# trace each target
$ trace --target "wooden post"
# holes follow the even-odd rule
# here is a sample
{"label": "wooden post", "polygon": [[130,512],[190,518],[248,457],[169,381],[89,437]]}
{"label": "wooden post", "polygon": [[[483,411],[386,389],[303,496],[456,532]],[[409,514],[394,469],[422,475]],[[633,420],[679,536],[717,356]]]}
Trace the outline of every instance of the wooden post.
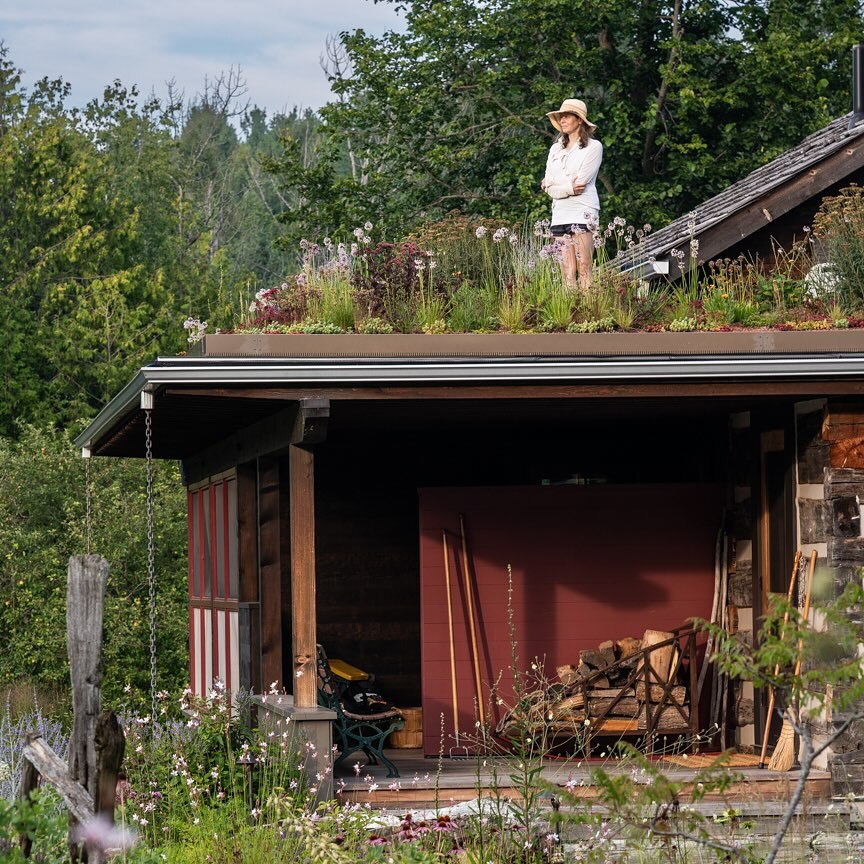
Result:
{"label": "wooden post", "polygon": [[280,496],[279,458],[269,455],[258,460],[258,558],[260,585],[261,688],[265,691],[273,682],[278,687],[284,686],[281,608],[282,604],[280,532],[282,525],[279,502]]}
{"label": "wooden post", "polygon": [[[97,760],[95,742],[96,725],[101,706],[101,689],[102,671],[101,664],[104,596],[108,573],[108,563],[98,555],[71,556],[69,561],[67,588],[67,648],[70,664],[74,721],[69,747],[69,778],[81,785],[95,798],[96,791]],[[78,819],[70,813],[70,832],[69,847],[71,860],[76,863],[80,858],[79,845],[71,839]]]}
{"label": "wooden post", "polygon": [[[31,792],[35,791],[38,785],[39,774],[32,762],[24,757],[23,761],[18,796],[20,801],[29,801]],[[24,858],[29,858],[32,845],[32,841],[27,833],[22,832],[19,839],[19,847]]]}
{"label": "wooden post", "polygon": [[316,642],[317,638],[316,617],[316,581],[314,487],[314,456],[310,449],[292,444],[289,449],[292,622],[294,681],[294,706],[304,708],[317,706]]}
{"label": "wooden post", "polygon": [[68,768],[57,754],[53,751],[39,734],[27,734],[23,754],[24,760],[32,765],[36,775],[41,776],[45,782],[50,783],[60,793],[69,812],[79,823],[91,819],[94,811],[93,799],[89,792],[78,783],[70,778]]}
{"label": "wooden post", "polygon": [[[699,706],[696,643],[696,632],[691,632],[688,637],[687,646],[689,665],[690,709],[690,716],[691,752],[695,754],[699,752],[700,747],[699,740]],[[704,662],[708,662],[707,656]]]}
{"label": "wooden post", "polygon": [[125,750],[125,736],[113,710],[106,710],[99,715],[95,732],[95,746],[97,759],[96,774],[96,787],[94,791],[94,807],[96,816],[113,824],[117,781]]}
{"label": "wooden post", "polygon": [[261,671],[261,615],[259,602],[258,553],[257,463],[246,463],[237,466],[238,570],[238,589],[239,611],[238,619],[240,660],[240,688],[255,693],[264,692]]}

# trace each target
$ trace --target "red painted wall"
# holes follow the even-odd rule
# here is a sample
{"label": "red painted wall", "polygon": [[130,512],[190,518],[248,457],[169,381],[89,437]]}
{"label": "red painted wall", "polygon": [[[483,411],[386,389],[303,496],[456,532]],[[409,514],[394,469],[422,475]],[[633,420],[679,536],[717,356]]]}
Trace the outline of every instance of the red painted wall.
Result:
{"label": "red painted wall", "polygon": [[580,649],[596,648],[602,640],[641,636],[646,629],[665,629],[682,625],[692,616],[710,617],[714,580],[714,548],[725,496],[723,485],[667,484],[457,488],[420,489],[422,684],[425,754],[437,755],[441,740],[441,717],[444,713],[445,754],[452,745],[453,714],[442,530],[448,529],[460,731],[474,730],[474,687],[458,516],[464,515],[479,604],[479,649],[484,698],[488,698],[488,685],[500,676],[504,700],[512,696],[511,649],[508,624],[508,564],[512,565],[514,624],[521,669],[529,668],[534,657],[545,659],[546,676],[555,681],[555,666],[578,661]]}

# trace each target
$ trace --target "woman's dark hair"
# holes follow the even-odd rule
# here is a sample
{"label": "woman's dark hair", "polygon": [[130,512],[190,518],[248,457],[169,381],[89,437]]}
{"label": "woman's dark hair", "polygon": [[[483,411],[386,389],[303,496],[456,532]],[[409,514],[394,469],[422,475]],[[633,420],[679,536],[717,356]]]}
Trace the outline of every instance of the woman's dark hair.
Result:
{"label": "woman's dark hair", "polygon": [[[579,124],[575,133],[578,138],[579,147],[584,148],[592,138],[591,129],[589,125],[576,115],[579,120]],[[566,148],[569,143],[569,135],[562,132],[559,137],[562,147]]]}

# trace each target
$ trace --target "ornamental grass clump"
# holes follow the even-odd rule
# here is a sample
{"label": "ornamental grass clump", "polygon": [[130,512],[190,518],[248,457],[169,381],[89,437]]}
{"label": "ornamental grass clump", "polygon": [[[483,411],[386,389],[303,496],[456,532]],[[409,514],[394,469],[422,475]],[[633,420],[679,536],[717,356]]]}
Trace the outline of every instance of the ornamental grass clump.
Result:
{"label": "ornamental grass clump", "polygon": [[756,264],[742,256],[733,259],[729,258],[709,261],[704,272],[705,278],[702,288],[702,297],[700,309],[708,329],[735,325],[753,325],[759,323],[760,315],[757,297],[762,277]]}
{"label": "ornamental grass clump", "polygon": [[813,235],[824,246],[831,266],[829,290],[835,294],[837,299],[847,310],[860,312],[864,307],[864,189],[856,184],[851,184],[836,196],[824,198],[813,222]]}
{"label": "ornamental grass clump", "polygon": [[406,237],[404,242],[414,244],[415,248],[430,251],[440,264],[437,278],[444,291],[450,296],[466,283],[477,291],[488,283],[497,291],[498,286],[494,273],[496,266],[490,239],[501,229],[512,227],[499,220],[479,220],[463,215],[454,213],[434,222],[425,223]]}
{"label": "ornamental grass clump", "polygon": [[[325,237],[322,246],[301,242],[302,255],[302,269],[299,277],[307,293],[306,315],[314,321],[328,323],[346,331],[353,331],[355,318],[352,274],[359,248],[356,242],[351,250],[342,242],[334,244],[330,237]],[[359,240],[363,242],[370,240],[362,231]]]}
{"label": "ornamental grass clump", "polygon": [[574,313],[577,307],[577,299],[572,291],[566,289],[563,284],[554,285],[539,305],[538,320],[541,329],[547,331],[558,331],[567,330],[572,324]]}
{"label": "ornamental grass clump", "polygon": [[795,241],[790,248],[786,249],[772,239],[770,266],[758,266],[748,261],[745,265],[746,272],[741,281],[743,285],[737,289],[741,299],[751,300],[764,312],[781,316],[788,311],[821,302],[821,298],[811,295],[806,289],[806,279],[814,265],[813,244],[809,241],[810,230],[804,229],[805,239]]}

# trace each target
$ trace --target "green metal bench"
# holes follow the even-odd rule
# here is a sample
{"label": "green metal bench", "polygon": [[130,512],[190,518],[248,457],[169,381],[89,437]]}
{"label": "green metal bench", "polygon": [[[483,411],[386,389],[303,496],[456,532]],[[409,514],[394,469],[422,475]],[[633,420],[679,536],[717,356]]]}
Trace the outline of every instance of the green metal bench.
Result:
{"label": "green metal bench", "polygon": [[318,704],[335,712],[337,716],[333,722],[334,740],[340,754],[334,763],[334,768],[355,752],[361,751],[367,756],[369,764],[374,765],[381,763],[388,768],[387,777],[400,777],[398,769],[383,753],[384,741],[390,733],[403,727],[404,720],[400,712],[395,708],[372,714],[362,714],[351,711],[344,704],[344,685],[340,685],[334,677],[322,646],[317,645]]}

